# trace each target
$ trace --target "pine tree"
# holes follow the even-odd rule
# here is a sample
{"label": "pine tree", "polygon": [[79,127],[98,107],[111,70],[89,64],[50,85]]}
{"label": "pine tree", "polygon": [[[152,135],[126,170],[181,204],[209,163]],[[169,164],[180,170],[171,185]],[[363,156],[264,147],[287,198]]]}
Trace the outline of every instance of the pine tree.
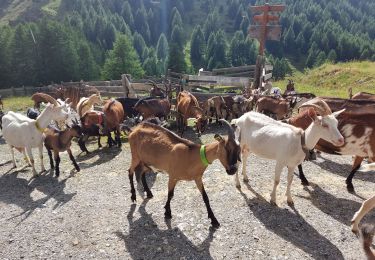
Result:
{"label": "pine tree", "polygon": [[90,48],[87,42],[82,41],[79,46],[77,52],[79,59],[79,65],[78,69],[80,76],[79,74],[80,79],[82,79],[86,81],[90,80],[94,80],[99,78],[99,68],[94,59]]}
{"label": "pine tree", "polygon": [[143,68],[145,72],[146,75],[151,76],[160,76],[162,69],[160,66],[160,64],[157,59],[155,51],[152,47],[149,52],[148,56],[145,60],[143,64]]}
{"label": "pine tree", "polygon": [[143,38],[139,33],[135,32],[133,36],[133,45],[138,54],[138,55],[141,59],[141,62],[145,61],[144,60],[144,53],[146,48],[147,50],[147,46]]}
{"label": "pine tree", "polygon": [[168,48],[168,42],[166,37],[163,32],[162,34],[160,34],[156,49],[156,53],[158,60],[165,61],[167,60],[169,46]]}
{"label": "pine tree", "polygon": [[141,8],[136,11],[136,12],[134,21],[137,32],[141,34],[144,39],[146,43],[150,43],[151,38],[151,34],[148,23],[147,18],[147,13],[145,9],[143,8]]}
{"label": "pine tree", "polygon": [[231,62],[232,66],[240,66],[245,64],[245,58],[247,58],[243,55],[245,50],[245,40],[242,31],[237,31],[234,35],[231,41],[229,49],[229,55]]}
{"label": "pine tree", "polygon": [[205,59],[204,55],[205,51],[205,41],[203,32],[199,24],[194,29],[191,38],[190,56],[192,64],[195,70],[197,70],[205,66]]}
{"label": "pine tree", "polygon": [[114,44],[114,48],[110,51],[108,56],[103,67],[102,74],[103,78],[108,79],[120,79],[122,74],[131,74],[135,78],[139,78],[143,77],[144,73],[140,63],[139,58],[136,51],[133,47],[129,38],[124,35],[118,35],[118,36]]}
{"label": "pine tree", "polygon": [[11,79],[10,75],[11,69],[11,53],[10,46],[11,40],[13,36],[13,32],[9,26],[3,26],[1,27],[0,28],[0,46],[2,46],[0,49],[0,76],[1,74],[0,81],[0,88],[10,87],[11,83]]}
{"label": "pine tree", "polygon": [[219,28],[219,21],[218,14],[215,10],[214,12],[209,14],[205,22],[203,29],[204,35],[207,42],[208,40],[212,32],[216,32]]}
{"label": "pine tree", "polygon": [[182,73],[186,72],[187,68],[187,66],[184,55],[183,50],[177,43],[171,43],[170,45],[168,59],[168,63],[167,67],[173,71]]}
{"label": "pine tree", "polygon": [[246,16],[244,16],[240,25],[240,28],[245,36],[246,35],[248,34],[248,31],[250,23],[249,18]]}
{"label": "pine tree", "polygon": [[13,37],[10,44],[11,52],[11,66],[12,70],[10,72],[12,73],[13,83],[18,86],[23,85],[35,84],[37,76],[37,66],[36,45],[33,40],[29,26],[20,24],[15,29]]}
{"label": "pine tree", "polygon": [[320,66],[325,63],[326,59],[326,56],[324,52],[325,51],[321,51],[318,55],[315,62],[314,66],[316,66],[316,67]]}
{"label": "pine tree", "polygon": [[327,60],[333,63],[335,63],[337,59],[337,55],[335,51],[336,50],[331,49],[333,50],[330,50],[329,54],[328,52]]}
{"label": "pine tree", "polygon": [[181,27],[177,25],[175,26],[174,26],[172,31],[171,38],[171,42],[176,44],[180,47],[182,48],[184,45],[183,32],[182,27]]}
{"label": "pine tree", "polygon": [[134,18],[132,12],[131,6],[130,6],[129,2],[125,1],[123,4],[121,12],[121,15],[126,23],[127,24],[129,25],[132,30],[134,30]]}

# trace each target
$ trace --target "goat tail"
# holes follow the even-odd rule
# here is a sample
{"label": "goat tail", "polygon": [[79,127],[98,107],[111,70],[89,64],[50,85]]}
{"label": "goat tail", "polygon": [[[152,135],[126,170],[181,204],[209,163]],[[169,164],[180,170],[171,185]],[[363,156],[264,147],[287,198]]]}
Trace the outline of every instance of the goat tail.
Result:
{"label": "goat tail", "polygon": [[360,171],[366,172],[370,171],[374,171],[375,169],[375,163],[369,163],[371,164],[367,164],[362,166],[357,170]]}
{"label": "goat tail", "polygon": [[362,225],[360,232],[361,233],[362,245],[368,260],[375,260],[375,253],[371,248],[373,237],[375,232],[375,228],[374,225],[367,224],[363,224],[365,225]]}

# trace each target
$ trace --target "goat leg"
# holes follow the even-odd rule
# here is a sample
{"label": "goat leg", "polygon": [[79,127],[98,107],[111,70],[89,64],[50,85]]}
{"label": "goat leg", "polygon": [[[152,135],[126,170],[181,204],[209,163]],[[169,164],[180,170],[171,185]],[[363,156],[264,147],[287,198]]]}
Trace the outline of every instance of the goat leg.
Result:
{"label": "goat leg", "polygon": [[353,233],[358,234],[359,232],[359,223],[366,214],[375,207],[375,196],[372,197],[363,202],[360,208],[354,215],[351,222],[351,229]]}
{"label": "goat leg", "polygon": [[352,178],[353,180],[354,175],[358,169],[359,169],[362,162],[364,158],[362,157],[356,156],[353,163],[352,168],[352,170],[346,180],[347,188],[348,192],[353,193],[355,192],[354,187],[352,183]]}
{"label": "goat leg", "polygon": [[195,180],[195,181],[198,188],[202,195],[203,200],[207,209],[208,217],[209,218],[211,219],[211,224],[213,228],[217,228],[221,225],[220,224],[217,220],[210,206],[209,199],[205,191],[203,183],[201,177]]}
{"label": "goat leg", "polygon": [[100,139],[101,139],[101,137],[99,134],[98,139],[98,147],[101,148],[102,147]]}
{"label": "goat leg", "polygon": [[38,175],[35,169],[35,163],[34,158],[32,154],[32,149],[29,147],[27,147],[26,150],[28,156],[29,156],[32,168],[33,173],[33,177],[37,177]]}
{"label": "goat leg", "polygon": [[43,157],[43,144],[40,144],[38,148],[39,152],[39,156],[41,163],[41,172],[45,172],[46,170],[44,166]]}
{"label": "goat leg", "polygon": [[69,157],[72,162],[74,166],[78,173],[80,170],[80,168],[78,164],[77,164],[75,159],[70,148],[68,148],[67,151],[69,155]]}
{"label": "goat leg", "polygon": [[174,189],[177,182],[176,181],[169,178],[168,187],[168,198],[166,204],[164,208],[165,208],[165,212],[164,214],[166,219],[171,219],[172,217],[170,205],[170,203],[174,195]]}
{"label": "goat leg", "polygon": [[115,132],[116,136],[115,139],[116,137],[116,142],[118,147],[121,147],[121,143],[120,134],[121,133],[119,128],[119,126]]}
{"label": "goat leg", "polygon": [[112,147],[113,146],[113,142],[114,142],[111,135],[111,132],[108,132],[107,137],[107,142],[109,147]]}
{"label": "goat leg", "polygon": [[55,176],[58,177],[59,177],[60,173],[59,167],[60,161],[60,157],[58,152],[54,152],[54,156],[56,164],[55,171]]}
{"label": "goat leg", "polygon": [[89,152],[86,147],[85,142],[87,140],[88,136],[84,136],[80,138],[79,137],[78,143],[80,148],[82,152],[86,152],[88,154]]}
{"label": "goat leg", "polygon": [[51,170],[55,169],[54,168],[54,164],[51,150],[46,147],[47,149],[47,151],[50,161]]}
{"label": "goat leg", "polygon": [[129,174],[128,174],[131,187],[131,198],[132,202],[135,202],[136,200],[136,194],[134,184],[134,168],[131,168],[128,170]]}
{"label": "goat leg", "polygon": [[9,145],[12,157],[12,159],[13,167],[11,168],[16,168],[17,167],[16,164],[15,159],[13,146]]}
{"label": "goat leg", "polygon": [[148,198],[152,198],[153,196],[152,192],[151,191],[148,186],[146,179],[146,176],[144,171],[142,174],[142,182],[144,189],[145,193],[146,191],[147,197]]}
{"label": "goat leg", "polygon": [[305,186],[308,186],[309,184],[309,183],[305,176],[303,171],[302,164],[299,164],[298,167],[299,173],[299,177],[301,181],[301,184]]}

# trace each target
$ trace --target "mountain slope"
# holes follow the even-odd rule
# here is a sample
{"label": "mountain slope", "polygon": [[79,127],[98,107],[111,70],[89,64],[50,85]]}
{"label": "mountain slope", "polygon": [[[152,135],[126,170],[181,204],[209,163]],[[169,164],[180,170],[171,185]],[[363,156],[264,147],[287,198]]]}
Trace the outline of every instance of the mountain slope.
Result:
{"label": "mountain slope", "polygon": [[[292,79],[294,80],[296,89],[299,92],[311,92],[318,96],[333,96],[345,98],[348,98],[348,90],[351,86],[353,90],[353,94],[360,91],[375,93],[375,62],[363,61],[365,62],[351,62],[332,64],[327,63],[317,68],[307,70],[303,73],[298,73],[294,75]],[[272,85],[285,89],[287,83],[287,79],[276,82]]]}

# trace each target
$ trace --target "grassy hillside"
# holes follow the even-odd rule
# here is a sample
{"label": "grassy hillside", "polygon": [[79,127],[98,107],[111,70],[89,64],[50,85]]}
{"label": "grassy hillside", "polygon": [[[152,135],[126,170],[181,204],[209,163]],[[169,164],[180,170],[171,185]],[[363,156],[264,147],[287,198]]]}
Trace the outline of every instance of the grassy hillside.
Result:
{"label": "grassy hillside", "polygon": [[52,15],[53,16],[57,14],[57,11],[60,4],[61,0],[2,0],[0,3],[0,24],[6,24],[11,23],[15,21],[34,21],[40,19],[42,16],[42,14]]}
{"label": "grassy hillside", "polygon": [[[325,64],[315,69],[307,70],[303,73],[297,73],[288,79],[294,79],[296,90],[299,92],[310,92],[320,96],[333,96],[347,98],[348,96],[348,88],[353,87],[353,94],[360,91],[375,93],[375,62],[363,61],[365,62],[352,62],[333,64]],[[287,83],[288,78],[282,81],[277,81],[272,85],[279,87],[284,90]]]}

